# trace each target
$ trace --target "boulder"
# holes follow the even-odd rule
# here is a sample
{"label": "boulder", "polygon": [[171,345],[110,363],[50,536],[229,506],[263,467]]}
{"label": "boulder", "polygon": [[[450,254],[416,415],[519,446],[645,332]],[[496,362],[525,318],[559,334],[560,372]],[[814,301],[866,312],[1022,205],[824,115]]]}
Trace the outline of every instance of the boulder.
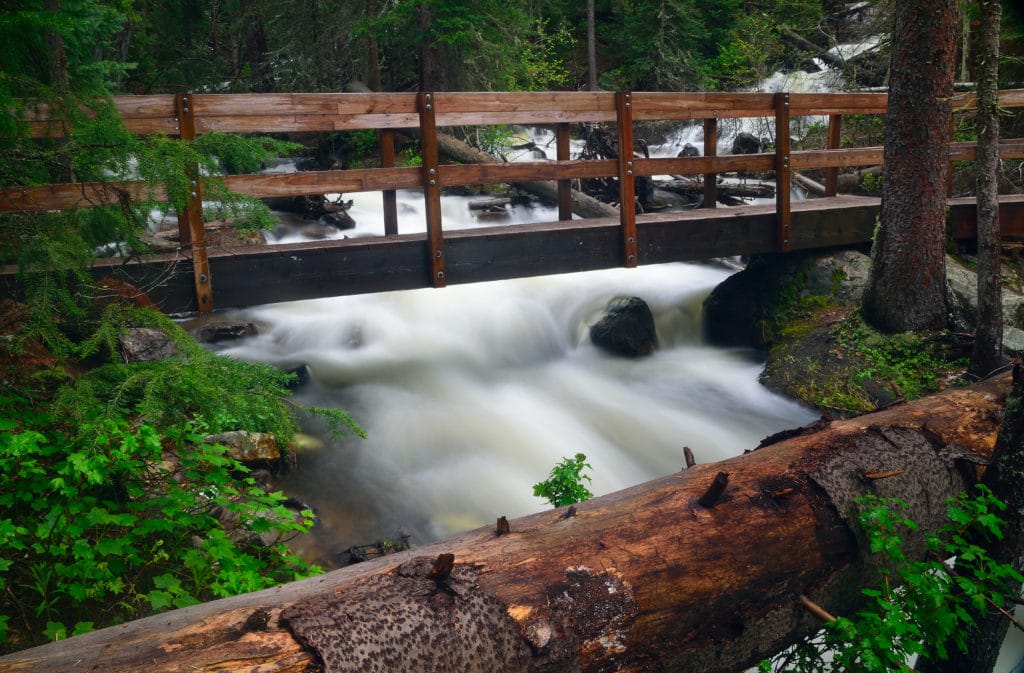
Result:
{"label": "boulder", "polygon": [[761,153],[763,149],[763,145],[760,139],[748,132],[740,132],[734,139],[731,146],[731,153],[735,155],[738,154],[756,154]]}
{"label": "boulder", "polygon": [[217,322],[208,322],[191,331],[193,337],[198,341],[205,343],[213,343],[239,339],[257,334],[256,326],[251,322],[219,321]]}
{"label": "boulder", "polygon": [[280,460],[282,456],[280,449],[274,436],[269,433],[263,433],[238,430],[209,435],[204,438],[209,443],[227,446],[229,456],[245,464],[261,464]]}
{"label": "boulder", "polygon": [[700,157],[700,151],[697,147],[690,143],[686,143],[677,155],[677,157]]}
{"label": "boulder", "polygon": [[118,338],[118,347],[123,361],[127,364],[137,362],[162,360],[178,356],[179,352],[177,347],[166,333],[156,328],[130,328]]}
{"label": "boulder", "polygon": [[602,318],[590,328],[590,339],[598,347],[612,354],[630,357],[649,355],[657,348],[657,339],[653,314],[645,301],[638,297],[620,297],[610,301]]}

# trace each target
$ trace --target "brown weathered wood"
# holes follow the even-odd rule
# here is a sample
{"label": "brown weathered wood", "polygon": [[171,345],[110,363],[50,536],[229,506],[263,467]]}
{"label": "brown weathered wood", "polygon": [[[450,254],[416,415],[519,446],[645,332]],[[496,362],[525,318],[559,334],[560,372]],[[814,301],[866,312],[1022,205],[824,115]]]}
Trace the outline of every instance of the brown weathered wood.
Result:
{"label": "brown weathered wood", "polygon": [[870,114],[886,114],[888,96],[884,93],[850,93],[846,94],[826,93],[791,93],[790,97],[791,101],[791,114],[795,115]]}
{"label": "brown weathered wood", "polygon": [[[557,197],[559,220],[563,221],[572,220],[572,184],[570,178],[560,178],[557,184]],[[556,160],[561,163],[570,160],[570,132],[568,123],[561,123],[556,125]]]}
{"label": "brown weathered wood", "polygon": [[[703,156],[708,157],[717,157],[718,151],[718,121],[715,117],[703,120],[704,137],[703,141],[704,147]],[[717,208],[717,174],[713,172],[707,172],[703,174],[704,183],[702,208]]]}
{"label": "brown weathered wood", "polygon": [[[398,231],[397,198],[397,191],[393,188],[382,190],[382,201],[385,235],[390,236],[397,235]],[[378,135],[381,167],[386,169],[395,167],[395,151],[394,132],[390,130],[379,130]]]}
{"label": "brown weathered wood", "polygon": [[616,95],[616,119],[618,150],[619,211],[622,230],[623,259],[626,267],[635,267],[637,263],[637,243],[636,208],[633,147],[634,143],[632,105],[632,93],[619,91]]}
{"label": "brown weathered wood", "polygon": [[[842,115],[836,114],[830,114],[828,126],[828,149],[834,151],[840,149],[841,139]],[[828,167],[825,172],[825,183],[824,196],[835,196],[838,188],[838,167]]]}
{"label": "brown weathered wood", "polygon": [[685,119],[727,118],[768,116],[772,114],[773,93],[683,93],[635,92],[633,116],[635,121]]}
{"label": "brown weathered wood", "polygon": [[[191,188],[184,210],[178,211],[179,239],[180,244],[191,252],[197,309],[203,313],[213,310],[213,298],[211,273],[208,259],[204,217],[202,207],[202,184],[197,163],[188,167],[188,171]],[[179,124],[179,133],[182,141],[193,141],[196,136],[194,99],[191,94],[182,94],[175,97],[175,109]]]}
{"label": "brown weathered wood", "polygon": [[[383,665],[383,670],[524,672],[528,670],[638,673],[655,668],[723,673],[740,670],[821,625],[802,605],[810,602],[829,614],[848,614],[858,606],[859,587],[873,572],[851,529],[858,507],[854,498],[867,492],[901,497],[924,531],[932,530],[945,518],[945,502],[977,477],[973,466],[992,450],[1009,377],[1005,376],[808,432],[720,463],[698,465],[668,476],[576,505],[574,517],[555,509],[514,520],[503,536],[490,526],[411,550],[273,589],[174,611],[0,658],[4,673],[166,672],[191,670],[272,673],[282,671],[367,671]],[[716,473],[729,472],[729,482],[713,508],[699,508],[698,500]],[[866,485],[860,476],[867,469],[904,472]]]}
{"label": "brown weathered wood", "polygon": [[791,199],[791,166],[790,162],[791,142],[790,119],[790,93],[775,93],[775,120],[776,142],[775,164],[776,192],[776,214],[778,230],[777,239],[779,251],[786,252],[792,249],[792,238],[790,205]]}
{"label": "brown weathered wood", "polygon": [[578,160],[560,161],[551,161],[468,164],[445,166],[442,179],[442,186],[451,186],[473,184],[492,184],[498,182],[512,183],[539,180],[566,180],[572,178],[590,178],[616,176],[618,167],[614,159],[596,160]]}
{"label": "brown weathered wood", "polygon": [[643,176],[671,174],[690,175],[699,175],[707,173],[724,173],[741,171],[750,172],[772,171],[774,167],[774,154],[755,154],[753,155],[739,155],[638,159],[634,159],[634,170],[636,175]]}
{"label": "brown weathered wood", "polygon": [[442,216],[440,198],[440,182],[438,154],[438,137],[435,119],[436,110],[433,93],[421,92],[417,96],[420,121],[419,125],[422,161],[423,189],[426,217],[428,255],[430,262],[430,282],[433,287],[444,287],[447,283]]}

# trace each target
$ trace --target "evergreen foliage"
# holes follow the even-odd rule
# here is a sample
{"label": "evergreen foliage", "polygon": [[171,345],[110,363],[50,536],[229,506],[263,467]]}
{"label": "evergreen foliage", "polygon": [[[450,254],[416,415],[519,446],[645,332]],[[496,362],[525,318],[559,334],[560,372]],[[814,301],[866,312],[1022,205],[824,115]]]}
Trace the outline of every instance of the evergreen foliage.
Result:
{"label": "evergreen foliage", "polygon": [[[861,501],[860,523],[871,553],[879,556],[883,577],[879,586],[862,589],[866,606],[854,615],[830,621],[818,636],[761,664],[759,671],[795,671],[812,673],[853,670],[874,673],[907,670],[916,655],[938,660],[948,658],[947,642],[963,648],[968,627],[993,606],[1000,606],[1023,578],[1011,566],[994,561],[986,550],[973,541],[979,539],[1001,539],[1003,522],[997,513],[1006,507],[980,484],[973,494],[963,494],[947,504],[948,523],[939,531],[926,537],[927,558],[913,561],[905,550],[905,538],[916,530],[918,525],[898,512],[907,505],[899,500],[865,496]],[[955,557],[955,568],[946,560]]]}

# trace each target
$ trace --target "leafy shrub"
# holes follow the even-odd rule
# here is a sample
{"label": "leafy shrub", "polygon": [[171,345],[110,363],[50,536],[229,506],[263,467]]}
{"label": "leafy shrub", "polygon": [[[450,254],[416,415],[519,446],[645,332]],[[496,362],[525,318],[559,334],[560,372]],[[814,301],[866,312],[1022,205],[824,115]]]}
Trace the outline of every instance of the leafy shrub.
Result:
{"label": "leafy shrub", "polygon": [[[948,523],[937,532],[926,536],[927,559],[911,561],[904,551],[904,535],[917,529],[917,524],[898,512],[907,506],[902,500],[866,496],[859,500],[864,507],[859,518],[872,554],[882,555],[883,581],[880,586],[862,589],[868,605],[851,617],[840,617],[830,622],[816,638],[759,665],[762,672],[790,670],[803,672],[858,671],[873,673],[907,670],[906,662],[916,654],[940,660],[947,658],[946,644],[950,642],[963,649],[967,631],[991,605],[1000,606],[1023,579],[1011,566],[994,561],[974,539],[1001,539],[1003,523],[997,513],[1006,506],[981,484],[973,495],[963,494],[947,503]],[[955,567],[945,561],[956,556]]]}
{"label": "leafy shrub", "polygon": [[0,647],[15,649],[143,616],[153,612],[259,589],[318,572],[290,553],[282,543],[287,536],[306,531],[313,524],[310,510],[299,514],[283,507],[284,495],[259,488],[244,466],[226,455],[226,448],[204,441],[207,428],[199,421],[184,421],[161,430],[122,411],[96,413],[100,409],[81,410],[78,419],[36,411],[27,399],[11,394],[0,398],[0,548]]}
{"label": "leafy shrub", "polygon": [[546,498],[553,507],[560,507],[587,500],[594,496],[583,483],[584,480],[590,483],[591,477],[583,473],[584,468],[591,468],[590,464],[586,462],[586,455],[578,452],[573,458],[565,458],[553,468],[547,480],[534,484],[533,491],[535,496]]}

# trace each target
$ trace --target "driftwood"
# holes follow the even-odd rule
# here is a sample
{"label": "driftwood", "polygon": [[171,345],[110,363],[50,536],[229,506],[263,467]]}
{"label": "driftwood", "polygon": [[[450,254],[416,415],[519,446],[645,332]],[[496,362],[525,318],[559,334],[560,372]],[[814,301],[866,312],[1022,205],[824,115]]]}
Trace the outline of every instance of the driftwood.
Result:
{"label": "driftwood", "polygon": [[[944,516],[944,502],[976,478],[977,465],[993,447],[1009,375],[849,420],[819,422],[776,443],[719,463],[694,465],[675,474],[564,509],[511,520],[501,533],[491,526],[425,546],[273,589],[182,609],[0,658],[0,671],[45,672],[296,671],[500,672],[684,670],[723,673],[742,669],[818,627],[820,621],[805,608],[806,600],[838,616],[857,607],[860,587],[872,570],[853,527],[859,496],[868,492],[904,498],[923,531],[933,530]],[[719,474],[716,492],[700,504]]]}
{"label": "driftwood", "polygon": [[791,175],[793,181],[811,193],[820,196],[825,196],[826,189],[824,185],[798,172],[792,172]]}

